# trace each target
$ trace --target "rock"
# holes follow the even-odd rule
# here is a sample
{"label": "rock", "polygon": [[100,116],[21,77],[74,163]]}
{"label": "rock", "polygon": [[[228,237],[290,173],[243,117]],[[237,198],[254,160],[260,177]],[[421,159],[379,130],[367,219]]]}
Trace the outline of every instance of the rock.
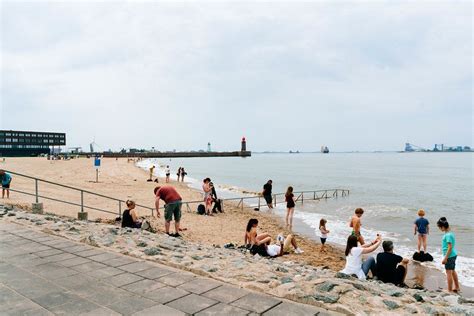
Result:
{"label": "rock", "polygon": [[16,213],[14,212],[10,212],[6,215],[9,216],[16,216]]}
{"label": "rock", "polygon": [[277,267],[275,271],[284,272],[282,273],[287,273],[288,271],[288,270],[282,267]]}
{"label": "rock", "polygon": [[281,283],[283,284],[293,282],[293,279],[290,277],[284,277],[281,279]]}
{"label": "rock", "polygon": [[341,272],[337,272],[335,276],[336,278],[347,279],[353,279],[355,278],[351,276],[343,273]]}
{"label": "rock", "polygon": [[318,290],[322,292],[330,292],[335,286],[339,285],[334,283],[327,281],[318,286]]}
{"label": "rock", "polygon": [[203,257],[197,255],[193,255],[190,257],[194,260],[198,260],[198,261],[203,259]]}
{"label": "rock", "polygon": [[[95,247],[99,247],[99,246],[94,236],[90,235],[81,239],[80,242],[88,244]],[[57,229],[53,229],[55,232],[56,230]],[[58,232],[60,229],[57,230]]]}
{"label": "rock", "polygon": [[141,242],[137,243],[137,246],[140,247],[147,247],[147,243],[143,241],[139,241]]}
{"label": "rock", "polygon": [[79,230],[75,227],[73,226],[69,228],[68,231],[75,232],[79,232]]}
{"label": "rock", "polygon": [[355,288],[362,291],[366,291],[367,290],[365,286],[359,283],[351,283],[353,286]]}
{"label": "rock", "polygon": [[114,235],[117,235],[118,234],[118,230],[119,228],[117,227],[115,228],[109,228],[109,232]]}
{"label": "rock", "polygon": [[387,293],[389,295],[393,297],[399,297],[403,296],[403,293],[399,291],[395,290],[393,291],[391,291]]}
{"label": "rock", "polygon": [[420,294],[416,293],[413,295],[413,296],[417,302],[424,302],[424,299],[423,298]]}
{"label": "rock", "polygon": [[339,295],[323,294],[317,293],[312,296],[312,297],[317,300],[325,303],[329,303],[331,304],[336,303],[339,299]]}
{"label": "rock", "polygon": [[472,304],[470,305],[474,304],[474,300],[469,298],[466,298],[461,296],[460,298],[459,296],[458,303],[461,304]]}
{"label": "rock", "polygon": [[148,248],[144,250],[144,253],[149,256],[153,256],[157,255],[161,253],[161,250],[157,247],[150,247],[152,248]]}
{"label": "rock", "polygon": [[396,309],[400,307],[396,302],[388,300],[383,300],[383,302],[388,308],[389,309],[391,310]]}
{"label": "rock", "polygon": [[206,271],[211,273],[219,271],[218,270],[218,269],[214,267],[210,268],[207,268],[205,269]]}

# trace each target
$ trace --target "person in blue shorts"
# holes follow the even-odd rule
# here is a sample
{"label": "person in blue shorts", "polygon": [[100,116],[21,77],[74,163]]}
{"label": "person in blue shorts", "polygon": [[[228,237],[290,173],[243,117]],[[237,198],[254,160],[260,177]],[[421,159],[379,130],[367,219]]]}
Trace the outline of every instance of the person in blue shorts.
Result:
{"label": "person in blue shorts", "polygon": [[[457,256],[457,252],[455,248],[456,241],[455,240],[455,236],[453,232],[451,232],[448,221],[445,217],[442,217],[438,220],[437,225],[440,230],[444,232],[442,240],[442,250],[444,258],[443,258],[442,262],[445,266],[447,277],[448,291],[451,292],[458,293],[460,290],[460,288],[457,274],[455,270],[455,265]],[[454,282],[454,288],[452,287]]]}
{"label": "person in blue shorts", "polygon": [[3,170],[0,170],[0,178],[2,186],[2,200],[5,196],[5,192],[7,196],[7,198],[9,198],[9,192],[10,186],[12,179],[11,175],[7,173]]}
{"label": "person in blue shorts", "polygon": [[414,226],[414,235],[418,234],[418,252],[420,252],[422,246],[425,253],[427,252],[427,236],[429,233],[429,222],[425,217],[424,219],[425,213],[424,209],[419,209],[418,214],[419,218],[415,221]]}

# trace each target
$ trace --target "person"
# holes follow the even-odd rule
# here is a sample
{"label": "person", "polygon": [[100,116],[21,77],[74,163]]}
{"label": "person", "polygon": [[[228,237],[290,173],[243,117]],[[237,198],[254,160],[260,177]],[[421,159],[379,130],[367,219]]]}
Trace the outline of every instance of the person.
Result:
{"label": "person", "polygon": [[351,234],[357,237],[358,240],[361,245],[364,245],[365,241],[361,234],[360,229],[362,224],[360,219],[365,211],[361,208],[357,208],[355,211],[355,214],[351,217],[350,226],[353,229]]}
{"label": "person", "polygon": [[166,183],[169,183],[170,181],[170,169],[169,165],[167,165],[165,171],[166,179]]}
{"label": "person", "polygon": [[10,188],[10,184],[11,186],[12,179],[11,175],[3,170],[0,170],[0,177],[2,188],[2,200],[5,196],[6,193],[7,198],[9,198]]}
{"label": "person", "polygon": [[293,186],[289,186],[287,189],[285,196],[285,200],[287,204],[286,224],[287,227],[291,230],[295,205],[293,190]]}
{"label": "person", "polygon": [[155,167],[155,165],[152,165],[149,169],[149,177],[148,181],[153,181],[153,175]]}
{"label": "person", "polygon": [[183,166],[181,169],[181,182],[184,182],[184,178],[187,174]]}
{"label": "person", "polygon": [[264,198],[266,201],[267,205],[270,210],[273,209],[272,198],[272,180],[268,180],[266,184],[263,186],[263,190],[262,194]]}
{"label": "person", "polygon": [[212,213],[217,213],[218,210],[221,214],[223,212],[222,207],[222,203],[220,199],[218,199],[216,190],[214,185],[211,181],[209,184],[209,185],[211,189],[211,195],[212,201],[214,204],[213,208],[212,209]]}
{"label": "person", "polygon": [[271,240],[271,236],[267,233],[257,234],[258,223],[258,219],[253,218],[248,221],[248,223],[246,229],[244,243],[246,246],[250,247],[254,245],[269,244],[270,244]]}
{"label": "person", "polygon": [[139,222],[137,211],[135,209],[136,206],[134,201],[130,200],[126,201],[127,208],[123,213],[122,219],[122,223],[121,227],[124,228],[124,227],[135,228],[141,228],[142,224],[140,220]]}
{"label": "person", "polygon": [[361,280],[365,280],[370,270],[372,272],[372,276],[376,276],[375,265],[375,259],[372,257],[367,258],[363,263],[362,256],[364,254],[368,254],[376,250],[379,246],[382,240],[380,235],[377,235],[377,238],[370,244],[365,244],[358,247],[358,238],[352,233],[348,238],[345,252],[346,258],[346,263],[345,267],[341,272],[345,274],[351,275],[355,275]]}
{"label": "person", "polygon": [[320,220],[320,224],[319,227],[320,233],[321,247],[320,252],[325,252],[325,244],[327,237],[327,235],[330,231],[326,229],[326,226],[327,220],[323,218]]}
{"label": "person", "polygon": [[[157,217],[160,217],[159,204],[160,199],[166,203],[164,208],[165,228],[166,234],[173,237],[182,237],[179,233],[180,229],[181,209],[182,203],[182,199],[178,192],[171,186],[158,186],[154,188],[155,200],[155,205],[157,213]],[[170,234],[170,224],[174,216],[175,224],[175,234]]]}
{"label": "person", "polygon": [[450,292],[459,293],[460,289],[457,272],[455,270],[456,260],[457,256],[457,252],[455,247],[456,243],[454,234],[451,230],[448,222],[446,217],[441,217],[437,223],[438,228],[444,233],[442,240],[442,246],[443,258],[442,262],[445,266],[447,278],[448,291]]}
{"label": "person", "polygon": [[211,212],[212,198],[211,193],[211,189],[210,185],[211,179],[209,178],[205,178],[203,181],[202,190],[203,188],[204,196],[203,200],[205,204],[205,211],[206,215],[210,216],[214,216],[213,215]]}
{"label": "person", "polygon": [[414,234],[415,236],[418,232],[418,252],[422,251],[421,250],[422,245],[423,247],[424,252],[427,252],[427,236],[429,233],[429,222],[425,217],[424,219],[425,213],[424,209],[419,209],[418,214],[419,218],[415,221],[414,226]]}
{"label": "person", "polygon": [[385,283],[392,283],[396,285],[403,285],[407,274],[407,269],[409,260],[393,253],[394,246],[392,241],[387,240],[383,241],[382,245],[384,252],[377,254],[376,261],[376,273],[378,280],[379,280]]}
{"label": "person", "polygon": [[181,181],[180,180],[182,169],[182,167],[179,167],[177,173],[177,182]]}
{"label": "person", "polygon": [[273,257],[283,256],[284,254],[289,253],[293,251],[297,254],[300,254],[304,252],[304,251],[300,249],[297,245],[295,237],[291,234],[289,234],[285,239],[281,233],[277,238],[278,244],[265,245],[266,249],[266,252],[268,256]]}

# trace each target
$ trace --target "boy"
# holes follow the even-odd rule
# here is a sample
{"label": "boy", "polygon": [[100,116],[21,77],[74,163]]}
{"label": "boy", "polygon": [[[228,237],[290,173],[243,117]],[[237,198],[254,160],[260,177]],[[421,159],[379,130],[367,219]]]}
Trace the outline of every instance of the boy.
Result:
{"label": "boy", "polygon": [[361,245],[364,245],[365,243],[364,239],[361,235],[360,230],[361,225],[361,221],[360,219],[364,212],[365,211],[361,208],[356,208],[355,213],[352,217],[349,225],[353,229],[351,234],[357,237],[358,240]]}
{"label": "boy", "polygon": [[429,221],[423,217],[425,216],[425,211],[421,208],[418,212],[418,214],[419,218],[415,221],[414,226],[414,234],[415,236],[418,232],[418,252],[420,252],[421,248],[422,244],[423,245],[423,249],[426,254],[427,250],[427,236],[429,233]]}
{"label": "boy", "polygon": [[12,179],[11,175],[7,173],[3,170],[0,170],[0,178],[2,186],[2,200],[4,197],[6,192],[7,198],[9,198],[9,192],[10,186]]}

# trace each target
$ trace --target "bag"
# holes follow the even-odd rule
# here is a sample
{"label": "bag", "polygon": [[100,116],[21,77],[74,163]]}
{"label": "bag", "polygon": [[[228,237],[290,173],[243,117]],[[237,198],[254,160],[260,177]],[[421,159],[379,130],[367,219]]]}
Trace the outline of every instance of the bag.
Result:
{"label": "bag", "polygon": [[200,215],[204,215],[205,213],[205,206],[203,204],[199,204],[197,209],[197,213]]}
{"label": "bag", "polygon": [[425,253],[422,251],[420,252],[415,252],[413,255],[413,260],[421,262],[429,261],[433,261],[433,257],[429,253]]}

